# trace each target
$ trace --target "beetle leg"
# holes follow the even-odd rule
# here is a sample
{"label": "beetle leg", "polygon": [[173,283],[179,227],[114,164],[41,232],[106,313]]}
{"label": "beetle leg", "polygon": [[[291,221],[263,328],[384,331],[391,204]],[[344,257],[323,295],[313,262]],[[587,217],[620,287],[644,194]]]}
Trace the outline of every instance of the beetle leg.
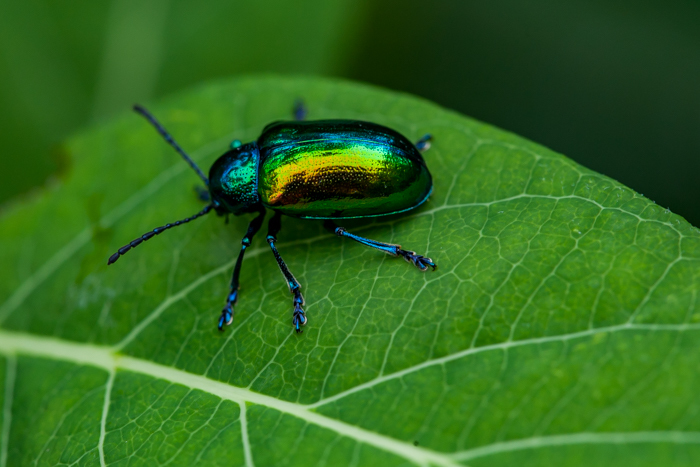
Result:
{"label": "beetle leg", "polygon": [[417,267],[422,271],[426,271],[430,267],[433,271],[437,269],[437,265],[430,258],[419,255],[415,252],[401,249],[401,245],[380,242],[355,235],[348,232],[345,228],[337,226],[331,219],[324,221],[324,228],[341,237],[346,237],[358,242],[369,247],[377,249],[393,256],[400,256]]}
{"label": "beetle leg", "polygon": [[305,326],[308,320],[302,307],[304,300],[300,290],[301,286],[289,270],[287,266],[276,248],[276,236],[281,229],[281,214],[277,211],[269,222],[267,241],[270,246],[281,271],[293,296],[293,303],[294,307],[292,323],[297,333],[302,333],[301,326]]}
{"label": "beetle leg", "polygon": [[199,200],[206,203],[210,203],[211,199],[210,195],[209,190],[205,188],[198,185],[197,184],[194,188],[196,193]]}
{"label": "beetle leg", "polygon": [[234,312],[233,307],[237,301],[239,285],[239,278],[243,259],[246,249],[251,244],[251,240],[261,227],[265,214],[265,209],[261,207],[258,216],[253,219],[250,223],[246,234],[241,241],[242,245],[234,269],[230,286],[230,292],[227,298],[225,307],[223,309],[218,324],[218,329],[222,331],[224,325],[228,325],[232,324]]}
{"label": "beetle leg", "polygon": [[432,135],[430,134],[425,134],[415,145],[418,150],[422,152],[427,151],[430,147],[430,142],[432,139]]}
{"label": "beetle leg", "polygon": [[308,111],[302,99],[296,99],[293,110],[293,119],[297,121],[301,121],[305,120],[307,115]]}

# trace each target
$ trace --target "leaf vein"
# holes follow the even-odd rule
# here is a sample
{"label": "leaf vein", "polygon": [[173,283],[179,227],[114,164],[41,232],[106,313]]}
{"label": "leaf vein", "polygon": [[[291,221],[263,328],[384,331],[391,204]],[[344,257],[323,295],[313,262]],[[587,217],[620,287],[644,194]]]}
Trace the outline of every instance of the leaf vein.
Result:
{"label": "leaf vein", "polygon": [[9,439],[12,417],[12,407],[16,380],[17,360],[15,354],[8,354],[6,360],[6,369],[4,395],[3,412],[3,425],[0,434],[0,467],[6,467],[7,463],[9,446]]}
{"label": "leaf vein", "polygon": [[111,396],[111,392],[115,378],[115,371],[111,370],[109,374],[105,387],[105,394],[100,424],[100,433],[98,445],[100,464],[102,467],[106,467],[106,464],[104,450],[104,443],[106,435],[106,424]]}
{"label": "leaf vein", "polygon": [[554,446],[564,446],[586,444],[616,444],[663,443],[686,444],[700,444],[700,432],[649,431],[651,432],[617,432],[595,433],[589,432],[518,439],[483,446],[463,451],[452,455],[453,460],[465,461],[486,456],[508,452]]}

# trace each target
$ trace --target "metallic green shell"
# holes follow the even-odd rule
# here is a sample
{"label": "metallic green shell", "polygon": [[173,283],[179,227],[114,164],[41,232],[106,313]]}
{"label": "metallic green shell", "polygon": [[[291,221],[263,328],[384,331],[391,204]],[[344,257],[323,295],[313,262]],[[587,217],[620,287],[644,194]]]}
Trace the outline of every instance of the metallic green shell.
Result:
{"label": "metallic green shell", "polygon": [[400,134],[383,126],[367,122],[343,120],[326,120],[303,122],[278,122],[267,126],[258,140],[260,155],[258,190],[261,202],[266,206],[289,216],[303,218],[335,219],[380,216],[397,213],[415,208],[426,200],[432,189],[432,179],[420,153],[413,144]]}

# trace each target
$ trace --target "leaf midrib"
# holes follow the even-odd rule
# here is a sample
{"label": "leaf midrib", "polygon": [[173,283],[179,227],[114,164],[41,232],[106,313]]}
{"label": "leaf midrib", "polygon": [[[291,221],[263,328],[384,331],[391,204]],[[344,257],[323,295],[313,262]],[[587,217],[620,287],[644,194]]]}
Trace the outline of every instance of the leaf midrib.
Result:
{"label": "leaf midrib", "polygon": [[118,370],[135,372],[179,384],[192,389],[196,389],[243,406],[248,403],[265,406],[296,417],[305,421],[334,431],[342,435],[378,448],[423,465],[437,464],[443,466],[456,467],[460,465],[452,460],[447,455],[401,442],[389,437],[342,422],[317,413],[307,406],[278,399],[187,372],[148,361],[119,354],[116,350],[110,347],[76,343],[54,338],[0,330],[0,353],[7,355],[22,354],[71,362],[77,364],[94,366],[113,374]]}
{"label": "leaf midrib", "polygon": [[[370,445],[423,465],[460,466],[457,462],[504,452],[548,446],[560,446],[574,444],[611,444],[664,442],[691,444],[700,444],[700,432],[684,432],[666,431],[618,433],[576,433],[526,438],[494,443],[454,453],[445,454],[409,444],[317,413],[315,409],[352,394],[433,365],[440,365],[453,360],[477,353],[556,341],[563,341],[600,334],[638,330],[679,332],[700,329],[700,323],[673,325],[647,324],[627,324],[587,330],[582,332],[507,342],[469,349],[437,359],[431,360],[391,374],[379,377],[348,390],[308,405],[285,401],[188,372],[141,359],[120,354],[117,348],[72,342],[55,338],[0,330],[0,354],[6,355],[9,361],[16,361],[15,356],[21,354],[64,361],[101,368],[109,373],[101,422],[99,452],[102,461],[110,387],[117,370],[128,371],[143,374],[202,391],[220,398],[237,403],[244,410],[245,404],[250,403],[268,407],[336,432],[341,435]],[[5,418],[2,430],[4,444],[0,447],[6,448],[5,431],[9,435],[10,418]]]}

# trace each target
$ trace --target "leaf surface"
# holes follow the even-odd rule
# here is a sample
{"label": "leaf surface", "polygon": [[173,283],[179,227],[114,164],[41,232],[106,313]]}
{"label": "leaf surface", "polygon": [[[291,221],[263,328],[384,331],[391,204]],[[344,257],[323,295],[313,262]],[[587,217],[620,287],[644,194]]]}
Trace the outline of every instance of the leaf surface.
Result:
{"label": "leaf surface", "polygon": [[285,218],[277,247],[303,287],[309,324],[301,336],[291,332],[291,298],[261,232],[246,255],[234,324],[221,334],[215,327],[249,217],[234,217],[228,225],[213,215],[159,236],[107,268],[106,257],[129,240],[154,227],[189,216],[202,208],[193,190],[198,179],[146,122],[133,114],[85,132],[65,144],[74,162],[71,174],[30,201],[8,208],[0,220],[0,328],[0,467],[12,465],[442,465],[687,465],[700,456],[698,380],[700,323],[697,292],[700,281],[700,236],[696,228],[626,187],[534,143],[445,110],[423,100],[357,84],[320,79],[261,76],[211,84],[174,97],[151,109],[199,164],[206,169],[236,139],[254,141],[268,122],[288,118],[294,99],[303,97],[311,119],[350,118],[384,123],[415,141],[429,131],[436,139],[425,156],[436,186],[430,201],[407,215],[344,223],[349,231],[425,253],[439,264],[438,272],[423,274],[399,260],[326,233],[320,223]]}

